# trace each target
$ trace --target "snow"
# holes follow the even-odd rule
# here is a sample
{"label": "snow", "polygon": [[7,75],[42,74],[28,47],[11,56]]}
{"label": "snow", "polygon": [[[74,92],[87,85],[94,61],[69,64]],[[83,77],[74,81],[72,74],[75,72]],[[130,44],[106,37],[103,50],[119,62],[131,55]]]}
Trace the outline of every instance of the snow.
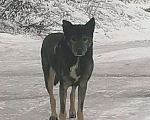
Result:
{"label": "snow", "polygon": [[121,105],[117,108],[110,110],[112,111],[108,110],[110,111],[106,111],[101,115],[108,116],[116,116],[114,117],[119,116],[131,116],[131,114],[133,114],[137,112],[137,110],[136,106],[138,106],[138,105],[143,103],[143,101],[139,100],[130,101],[130,100],[126,103]]}
{"label": "snow", "polygon": [[20,35],[22,34],[18,35],[14,35],[6,33],[0,33],[0,37],[1,43],[3,41],[7,42],[10,41],[15,42],[20,41],[21,42],[32,41],[32,40],[31,36],[27,35]]}
{"label": "snow", "polygon": [[145,117],[147,118],[141,119],[144,120],[150,120],[150,117]]}
{"label": "snow", "polygon": [[133,48],[120,50],[112,51],[107,53],[101,54],[100,58],[99,56],[99,62],[97,59],[96,62],[97,63],[101,62],[99,63],[115,62],[128,60],[132,61],[130,60],[142,59],[146,58],[150,58],[150,53],[147,51],[150,51],[150,47],[136,47],[138,48]]}
{"label": "snow", "polygon": [[[108,28],[108,30],[99,29],[95,31],[94,39],[97,43],[106,44],[113,44],[117,42],[124,42],[139,41],[150,40],[150,23],[149,25],[150,17],[150,13],[147,12],[142,9],[147,7],[150,3],[144,4],[128,4],[126,5],[120,2],[114,1],[114,3],[113,4],[117,6],[117,5],[121,7],[123,9],[125,16],[121,16],[125,18],[121,20],[117,23],[114,24],[120,26],[118,29],[116,26],[116,29],[111,29],[109,25]],[[120,24],[120,21],[124,22],[125,23],[126,19],[128,22],[128,26],[122,27],[118,24]],[[128,16],[132,17],[130,20],[128,17]]]}
{"label": "snow", "polygon": [[100,43],[103,44],[113,44],[115,42],[124,42],[139,41],[150,40],[150,28],[149,19],[146,19],[144,20],[139,21],[136,23],[140,23],[142,27],[143,28],[136,29],[131,26],[132,27],[127,27],[121,28],[118,30],[113,31],[105,32],[101,30],[96,30],[96,32],[94,38],[95,41]]}
{"label": "snow", "polygon": [[65,18],[68,20],[72,22],[73,24],[86,23],[89,19],[87,15],[81,12],[77,9],[75,9],[75,8],[70,6],[66,4],[63,4],[59,5],[59,3],[56,3],[63,12],[68,14],[68,18]]}

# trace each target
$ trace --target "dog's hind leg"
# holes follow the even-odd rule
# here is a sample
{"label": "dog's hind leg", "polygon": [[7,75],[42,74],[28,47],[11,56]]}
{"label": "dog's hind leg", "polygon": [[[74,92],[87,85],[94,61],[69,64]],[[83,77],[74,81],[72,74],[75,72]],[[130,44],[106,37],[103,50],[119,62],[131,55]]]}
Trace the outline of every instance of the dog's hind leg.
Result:
{"label": "dog's hind leg", "polygon": [[51,111],[51,115],[50,120],[58,120],[58,116],[56,112],[56,103],[53,93],[53,89],[55,76],[55,72],[52,67],[50,67],[48,63],[46,58],[44,58],[42,59],[43,73],[44,71],[45,84],[48,91],[50,97]]}
{"label": "dog's hind leg", "polygon": [[72,90],[70,96],[70,107],[69,114],[69,118],[75,118],[76,117],[75,104],[75,92],[76,86],[72,86]]}
{"label": "dog's hind leg", "polygon": [[58,117],[56,111],[56,103],[53,92],[54,81],[55,77],[55,72],[51,66],[49,72],[50,74],[48,82],[48,89],[50,97],[51,111],[52,112],[51,115],[50,120],[57,120]]}

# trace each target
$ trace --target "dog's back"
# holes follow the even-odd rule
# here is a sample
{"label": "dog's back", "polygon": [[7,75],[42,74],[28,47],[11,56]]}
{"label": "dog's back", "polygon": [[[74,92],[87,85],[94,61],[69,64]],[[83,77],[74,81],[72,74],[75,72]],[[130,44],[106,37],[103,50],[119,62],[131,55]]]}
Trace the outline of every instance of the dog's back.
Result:
{"label": "dog's back", "polygon": [[[54,62],[55,52],[55,47],[57,47],[57,46],[61,40],[62,40],[64,36],[63,33],[54,33],[50,34],[45,38],[43,42],[41,51],[42,65],[44,68],[43,64],[47,64],[46,63],[48,64],[48,66],[52,66],[55,67],[53,66],[55,61]],[[47,62],[45,63],[43,62]]]}
{"label": "dog's back", "polygon": [[62,40],[64,36],[63,33],[52,33],[47,36],[46,37],[43,42],[41,51],[41,55],[45,54],[46,55],[53,54],[55,46],[57,46],[58,43]]}

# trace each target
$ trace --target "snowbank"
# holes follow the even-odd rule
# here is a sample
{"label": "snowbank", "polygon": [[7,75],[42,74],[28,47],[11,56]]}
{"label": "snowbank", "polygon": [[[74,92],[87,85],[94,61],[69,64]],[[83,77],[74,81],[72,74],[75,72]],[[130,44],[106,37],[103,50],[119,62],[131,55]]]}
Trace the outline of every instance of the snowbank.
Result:
{"label": "snowbank", "polygon": [[105,53],[100,56],[100,60],[96,60],[97,64],[98,62],[103,63],[112,62],[123,61],[130,60],[128,61],[139,59],[150,58],[150,53],[149,55],[150,48],[148,47],[136,47],[138,48],[134,48],[119,50],[113,51],[106,53]]}

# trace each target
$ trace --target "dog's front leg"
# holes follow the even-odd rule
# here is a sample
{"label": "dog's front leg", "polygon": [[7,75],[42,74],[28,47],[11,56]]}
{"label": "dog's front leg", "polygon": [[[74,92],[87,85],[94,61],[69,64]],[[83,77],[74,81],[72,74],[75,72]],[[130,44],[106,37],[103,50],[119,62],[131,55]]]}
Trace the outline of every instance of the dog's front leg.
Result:
{"label": "dog's front leg", "polygon": [[72,90],[70,96],[70,107],[69,114],[69,118],[75,118],[76,117],[75,104],[75,92],[76,86],[72,86]]}
{"label": "dog's front leg", "polygon": [[82,80],[79,84],[78,91],[78,109],[77,116],[77,120],[84,120],[83,111],[83,106],[86,92],[87,86],[87,82],[85,79],[83,82]]}
{"label": "dog's front leg", "polygon": [[66,109],[65,108],[66,104],[67,90],[69,86],[71,86],[74,81],[74,79],[69,76],[64,76],[60,83],[60,87],[59,91],[60,95],[60,115],[59,116],[60,120],[66,120]]}
{"label": "dog's front leg", "polygon": [[60,94],[60,115],[59,116],[60,120],[66,120],[66,109],[65,108],[66,104],[67,90],[69,88],[66,88],[63,82],[61,83],[60,84],[59,92]]}
{"label": "dog's front leg", "polygon": [[59,94],[60,98],[60,112],[59,119],[62,120],[66,120],[66,103],[67,91],[68,87],[72,84],[71,83],[68,79],[68,81],[66,80],[62,80],[62,82],[60,82],[59,92],[60,96]]}

